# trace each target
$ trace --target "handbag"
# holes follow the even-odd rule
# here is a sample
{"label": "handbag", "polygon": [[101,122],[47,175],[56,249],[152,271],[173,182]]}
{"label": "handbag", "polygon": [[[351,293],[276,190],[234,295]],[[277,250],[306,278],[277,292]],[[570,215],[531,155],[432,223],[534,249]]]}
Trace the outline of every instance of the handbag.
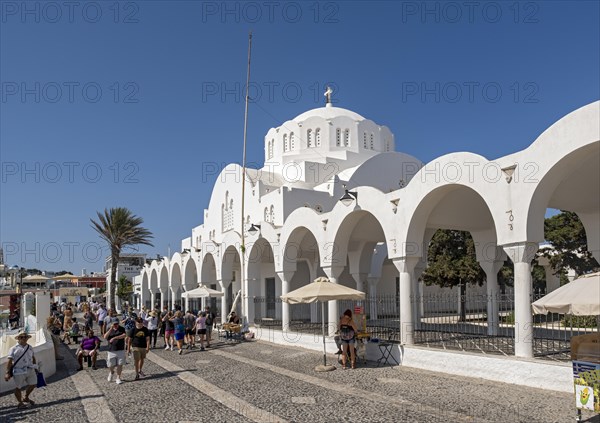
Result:
{"label": "handbag", "polygon": [[37,374],[37,388],[41,388],[47,386],[43,373],[44,372],[38,371]]}
{"label": "handbag", "polygon": [[30,345],[27,345],[27,347],[20,357],[13,363],[9,372],[9,376],[11,379],[14,375],[14,369],[16,365],[21,359],[26,354],[30,347]]}

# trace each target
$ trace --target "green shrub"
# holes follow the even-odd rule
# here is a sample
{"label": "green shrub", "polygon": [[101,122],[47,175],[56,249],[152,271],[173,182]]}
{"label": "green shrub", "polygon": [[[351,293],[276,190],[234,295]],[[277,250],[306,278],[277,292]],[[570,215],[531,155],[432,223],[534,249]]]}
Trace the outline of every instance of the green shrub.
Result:
{"label": "green shrub", "polygon": [[596,316],[585,316],[565,315],[561,320],[561,325],[565,327],[582,328],[593,328],[597,327],[597,321]]}

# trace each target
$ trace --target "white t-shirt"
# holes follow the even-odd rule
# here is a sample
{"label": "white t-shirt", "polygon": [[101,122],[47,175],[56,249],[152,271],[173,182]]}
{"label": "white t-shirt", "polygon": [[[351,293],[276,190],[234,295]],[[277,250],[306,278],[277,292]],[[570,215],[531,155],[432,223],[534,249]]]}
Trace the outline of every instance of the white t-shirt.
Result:
{"label": "white t-shirt", "polygon": [[[27,344],[24,346],[17,344],[9,349],[8,358],[12,360],[14,367],[13,372],[15,375],[26,374],[29,368],[33,368],[33,360],[34,354],[33,347]],[[24,354],[22,353],[26,354],[21,358],[20,357]],[[19,360],[15,365],[14,363]]]}

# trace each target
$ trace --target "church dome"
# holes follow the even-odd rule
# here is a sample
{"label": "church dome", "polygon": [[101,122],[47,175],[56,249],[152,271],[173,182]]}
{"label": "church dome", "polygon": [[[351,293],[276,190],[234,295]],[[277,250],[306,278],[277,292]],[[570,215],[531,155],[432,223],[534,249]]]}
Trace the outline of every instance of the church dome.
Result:
{"label": "church dome", "polygon": [[363,121],[366,119],[357,113],[347,109],[332,106],[330,102],[324,107],[316,108],[305,112],[299,115],[293,119],[294,122],[299,123],[303,122],[312,117],[319,117],[325,119],[333,119],[339,117],[346,117],[351,119],[355,121]]}

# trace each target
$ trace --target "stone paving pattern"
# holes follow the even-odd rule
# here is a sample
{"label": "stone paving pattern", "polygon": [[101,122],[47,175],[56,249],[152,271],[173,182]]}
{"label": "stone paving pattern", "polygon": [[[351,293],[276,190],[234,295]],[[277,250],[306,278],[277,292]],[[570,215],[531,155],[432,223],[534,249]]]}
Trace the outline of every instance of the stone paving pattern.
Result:
{"label": "stone paving pattern", "polygon": [[[314,372],[314,367],[322,362],[322,354],[296,347],[276,345],[261,341],[237,343],[215,342],[207,351],[187,350],[180,356],[176,351],[152,350],[144,368],[147,378],[135,382],[132,357],[124,368],[122,384],[109,383],[106,378],[104,343],[96,371],[83,366],[95,391],[101,392],[116,422],[243,422],[259,421],[318,422],[497,422],[559,423],[575,421],[574,395],[443,374],[403,367],[376,367],[371,363],[352,369],[321,373]],[[13,393],[0,395],[0,423],[25,422],[99,421],[91,407],[84,408],[81,397],[73,381],[74,370],[77,365],[73,357],[76,346],[61,345],[61,352],[67,359],[57,362],[57,373],[48,380],[48,387],[35,390],[32,396],[37,405],[21,410],[17,409]],[[155,362],[158,356],[206,383],[236,395],[240,400],[238,405],[211,397],[210,389],[197,389],[178,376],[179,371],[169,372]],[[600,422],[600,417],[586,412],[584,422]],[[248,403],[268,413],[259,417],[248,408]],[[328,362],[335,363],[335,356],[328,356]]]}

